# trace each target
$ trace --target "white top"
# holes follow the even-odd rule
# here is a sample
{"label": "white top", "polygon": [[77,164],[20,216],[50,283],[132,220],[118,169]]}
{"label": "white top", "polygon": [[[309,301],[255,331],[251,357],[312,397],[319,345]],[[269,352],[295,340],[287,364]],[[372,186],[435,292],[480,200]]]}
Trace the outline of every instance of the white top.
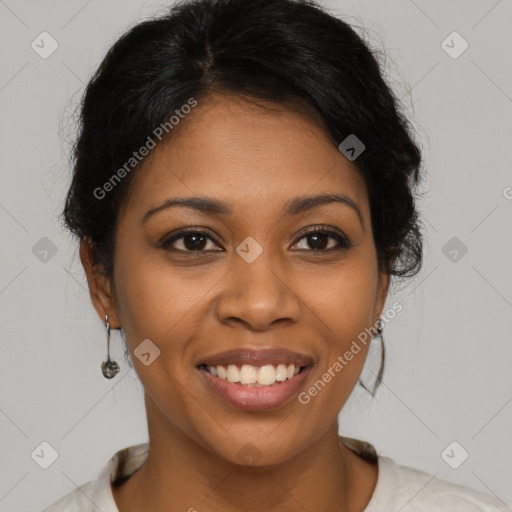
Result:
{"label": "white top", "polygon": [[[378,455],[370,443],[340,436],[340,440],[349,448],[365,459],[378,463],[378,478],[371,500],[363,512],[511,512],[508,508],[497,498],[473,489],[443,480],[416,468],[397,464],[389,457]],[[88,482],[73,490],[47,508],[42,512],[115,512],[119,512],[112,494],[111,483],[119,477],[131,475],[145,462],[148,454],[149,444],[143,443],[119,450],[104,466],[96,480]]]}

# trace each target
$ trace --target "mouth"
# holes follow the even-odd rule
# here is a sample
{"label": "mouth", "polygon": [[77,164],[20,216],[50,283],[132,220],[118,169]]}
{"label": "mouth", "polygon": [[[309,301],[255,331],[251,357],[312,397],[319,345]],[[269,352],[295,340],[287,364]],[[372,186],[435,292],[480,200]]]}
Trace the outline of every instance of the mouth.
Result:
{"label": "mouth", "polygon": [[196,367],[200,372],[209,389],[236,408],[249,411],[261,411],[278,407],[284,405],[296,394],[314,365],[313,359],[306,355],[293,352],[284,349],[244,350],[236,349],[205,358]]}

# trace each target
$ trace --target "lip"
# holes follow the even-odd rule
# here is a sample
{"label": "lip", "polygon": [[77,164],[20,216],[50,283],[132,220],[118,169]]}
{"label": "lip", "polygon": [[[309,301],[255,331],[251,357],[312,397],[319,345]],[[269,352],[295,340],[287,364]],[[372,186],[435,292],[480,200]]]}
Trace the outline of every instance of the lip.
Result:
{"label": "lip", "polygon": [[230,364],[239,365],[245,364],[259,366],[267,364],[293,364],[297,366],[314,366],[314,359],[308,355],[281,348],[259,349],[243,348],[237,348],[207,356],[199,361],[196,366],[204,365],[209,366],[226,366]]}
{"label": "lip", "polygon": [[269,387],[248,387],[237,384],[212,375],[203,367],[198,368],[199,371],[209,388],[226,401],[233,406],[241,410],[255,412],[269,410],[282,406],[291,400],[297,393],[312,369],[312,366],[306,366],[300,373],[293,377],[282,382],[277,382]]}

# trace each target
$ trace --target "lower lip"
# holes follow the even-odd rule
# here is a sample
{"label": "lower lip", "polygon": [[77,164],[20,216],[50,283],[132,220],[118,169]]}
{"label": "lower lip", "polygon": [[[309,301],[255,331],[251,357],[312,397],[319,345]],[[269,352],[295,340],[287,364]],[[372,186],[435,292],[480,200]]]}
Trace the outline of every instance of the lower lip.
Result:
{"label": "lower lip", "polygon": [[282,382],[277,382],[271,386],[253,387],[242,386],[214,376],[204,369],[199,368],[200,372],[210,388],[232,405],[240,409],[248,411],[261,411],[276,408],[283,405],[291,399],[297,392],[309,374],[311,367],[305,367],[302,372],[293,377]]}

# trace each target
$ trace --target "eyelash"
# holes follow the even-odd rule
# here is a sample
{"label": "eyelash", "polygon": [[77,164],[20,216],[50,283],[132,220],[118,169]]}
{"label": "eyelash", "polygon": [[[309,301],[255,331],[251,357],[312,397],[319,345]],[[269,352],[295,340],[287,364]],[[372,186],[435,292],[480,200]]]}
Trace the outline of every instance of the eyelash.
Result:
{"label": "eyelash", "polygon": [[[309,235],[316,234],[327,235],[338,242],[338,247],[332,247],[328,249],[319,249],[299,250],[299,252],[308,251],[318,253],[327,253],[334,250],[350,249],[353,245],[348,238],[335,231],[330,230],[323,226],[322,226],[309,229],[301,234],[300,237],[291,245],[294,245]],[[207,250],[191,250],[175,249],[171,247],[171,244],[187,235],[193,234],[205,236],[206,237],[218,245],[221,244],[207,232],[198,228],[188,228],[178,231],[169,238],[164,240],[159,246],[161,248],[172,251],[185,253],[220,252],[216,250],[215,251]]]}

